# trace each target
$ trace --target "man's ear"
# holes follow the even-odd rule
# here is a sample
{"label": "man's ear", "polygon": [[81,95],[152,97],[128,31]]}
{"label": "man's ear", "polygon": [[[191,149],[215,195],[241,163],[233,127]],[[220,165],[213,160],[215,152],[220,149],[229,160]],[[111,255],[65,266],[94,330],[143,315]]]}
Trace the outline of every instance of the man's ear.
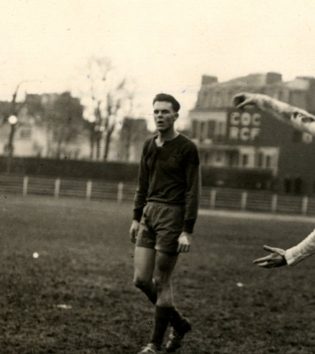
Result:
{"label": "man's ear", "polygon": [[179,115],[177,112],[174,114],[174,121],[176,121],[178,119]]}

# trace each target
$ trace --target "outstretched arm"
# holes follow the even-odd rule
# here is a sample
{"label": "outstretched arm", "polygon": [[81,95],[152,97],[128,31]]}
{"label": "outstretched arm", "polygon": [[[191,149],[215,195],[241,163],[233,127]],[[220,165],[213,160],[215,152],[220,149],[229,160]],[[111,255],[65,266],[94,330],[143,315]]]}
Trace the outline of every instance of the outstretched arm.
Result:
{"label": "outstretched arm", "polygon": [[250,105],[254,105],[262,111],[270,114],[274,117],[291,125],[295,128],[302,131],[306,132],[315,136],[315,116],[302,109],[290,105],[284,102],[277,100],[266,95],[261,94],[249,93],[246,92],[237,94],[233,98],[233,105],[237,108],[242,109],[246,106]]}
{"label": "outstretched arm", "polygon": [[271,247],[265,245],[264,248],[265,250],[271,252],[267,256],[256,259],[252,262],[261,267],[267,268],[271,268],[278,267],[286,265],[292,265],[296,264],[306,258],[315,253],[315,230],[307,236],[307,237],[294,247],[284,250],[280,248]]}
{"label": "outstretched arm", "polygon": [[295,264],[301,261],[311,255],[315,253],[315,230],[313,230],[313,232],[308,235],[305,239],[295,246],[287,250],[286,249],[285,256],[286,260],[289,265]]}

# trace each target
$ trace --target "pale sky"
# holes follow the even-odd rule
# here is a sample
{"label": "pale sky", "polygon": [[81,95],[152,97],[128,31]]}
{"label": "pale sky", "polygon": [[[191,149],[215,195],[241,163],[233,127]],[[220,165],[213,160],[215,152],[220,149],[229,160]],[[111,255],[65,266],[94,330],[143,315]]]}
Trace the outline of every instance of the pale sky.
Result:
{"label": "pale sky", "polygon": [[76,78],[88,57],[94,55],[110,57],[117,69],[136,80],[141,111],[145,117],[151,114],[151,101],[154,94],[161,91],[172,93],[183,103],[183,114],[194,106],[202,74],[216,75],[222,81],[250,73],[273,71],[282,73],[285,80],[290,80],[299,75],[315,76],[315,0],[120,0],[0,0],[1,21],[0,26],[0,98],[8,98],[19,81],[26,80],[24,87],[28,92],[45,92],[60,91],[75,87]]}

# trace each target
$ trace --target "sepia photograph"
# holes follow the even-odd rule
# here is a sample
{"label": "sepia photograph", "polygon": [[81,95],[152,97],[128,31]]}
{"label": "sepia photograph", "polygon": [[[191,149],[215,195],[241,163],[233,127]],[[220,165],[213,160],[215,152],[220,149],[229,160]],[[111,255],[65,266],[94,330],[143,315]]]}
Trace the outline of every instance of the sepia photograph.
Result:
{"label": "sepia photograph", "polygon": [[0,354],[315,354],[315,228],[315,0],[309,0],[88,0],[0,0],[0,165]]}

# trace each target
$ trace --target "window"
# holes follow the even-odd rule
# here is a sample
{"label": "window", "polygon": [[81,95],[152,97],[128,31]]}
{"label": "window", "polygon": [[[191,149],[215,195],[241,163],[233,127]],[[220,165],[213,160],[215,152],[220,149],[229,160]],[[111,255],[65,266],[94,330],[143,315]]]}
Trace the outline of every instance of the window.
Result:
{"label": "window", "polygon": [[209,156],[207,152],[205,152],[204,155],[203,159],[204,163],[204,165],[208,165]]}
{"label": "window", "polygon": [[221,142],[219,141],[224,141],[225,136],[226,132],[226,124],[223,122],[217,122],[216,125],[215,133],[216,135],[216,141]]}
{"label": "window", "polygon": [[242,166],[244,166],[244,167],[248,165],[248,159],[249,161],[248,156],[247,154],[243,154],[242,157]]}
{"label": "window", "polygon": [[197,120],[193,120],[192,123],[192,136],[194,139],[199,137],[197,135],[198,133],[198,122]]}
{"label": "window", "polygon": [[206,126],[206,122],[202,121],[204,122],[200,122],[200,132],[199,137],[200,141],[203,141],[205,139],[205,135],[207,134]]}
{"label": "window", "polygon": [[217,151],[216,156],[216,162],[221,162],[222,160],[222,153],[219,151]]}
{"label": "window", "polygon": [[211,120],[212,121],[208,121],[208,132],[207,137],[211,139],[211,137],[212,139],[215,133],[215,121]]}
{"label": "window", "polygon": [[21,128],[19,134],[21,139],[25,139],[26,140],[30,139],[32,134],[31,135],[32,131],[31,128]]}
{"label": "window", "polygon": [[258,153],[257,160],[257,166],[259,167],[263,167],[263,155],[264,157],[263,153]]}
{"label": "window", "polygon": [[266,168],[270,168],[271,166],[271,157],[272,156],[268,155],[266,157]]}

